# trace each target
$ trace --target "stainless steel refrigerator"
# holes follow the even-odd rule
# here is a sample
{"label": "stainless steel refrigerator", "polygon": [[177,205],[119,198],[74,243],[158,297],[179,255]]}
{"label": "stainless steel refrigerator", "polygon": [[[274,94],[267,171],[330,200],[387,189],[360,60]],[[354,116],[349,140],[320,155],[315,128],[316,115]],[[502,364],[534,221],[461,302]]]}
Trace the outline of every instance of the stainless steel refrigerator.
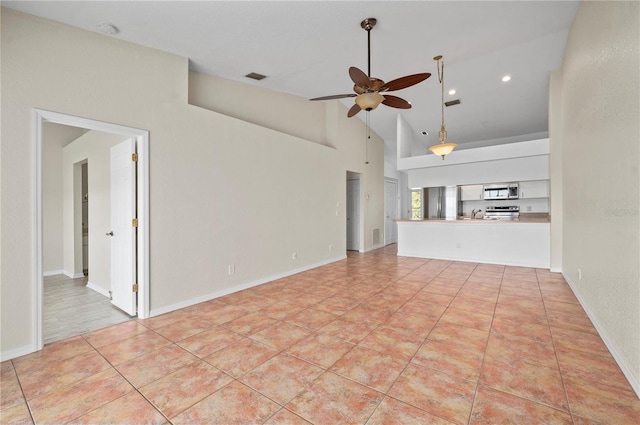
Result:
{"label": "stainless steel refrigerator", "polygon": [[458,186],[443,186],[441,187],[429,187],[424,190],[426,200],[425,205],[426,208],[425,213],[425,219],[442,219],[453,220],[457,219],[461,211],[461,204]]}

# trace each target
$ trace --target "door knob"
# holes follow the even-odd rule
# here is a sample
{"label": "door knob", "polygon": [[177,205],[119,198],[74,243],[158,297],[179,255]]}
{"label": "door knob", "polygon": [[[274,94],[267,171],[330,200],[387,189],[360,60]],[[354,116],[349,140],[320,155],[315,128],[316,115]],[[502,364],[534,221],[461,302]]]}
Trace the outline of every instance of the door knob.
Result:
{"label": "door knob", "polygon": [[108,236],[113,236],[114,235],[113,231],[111,231],[105,234]]}

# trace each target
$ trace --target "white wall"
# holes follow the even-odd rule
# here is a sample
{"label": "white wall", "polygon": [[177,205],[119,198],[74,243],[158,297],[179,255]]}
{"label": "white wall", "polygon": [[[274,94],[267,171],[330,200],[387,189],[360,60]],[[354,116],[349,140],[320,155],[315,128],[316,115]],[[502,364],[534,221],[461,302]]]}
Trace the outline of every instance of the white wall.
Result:
{"label": "white wall", "polygon": [[[346,118],[347,109],[339,102],[319,103],[324,106],[326,145],[289,134],[288,129],[272,130],[268,124],[259,125],[188,104],[188,59],[4,9],[2,11],[2,129],[3,150],[1,160],[2,187],[1,236],[2,261],[1,340],[3,359],[30,351],[34,345],[34,270],[34,222],[32,116],[34,107],[150,131],[150,306],[152,315],[278,276],[345,257],[346,225],[344,210],[347,170],[362,173],[363,194],[370,193],[363,202],[364,250],[373,249],[372,229],[384,227],[383,145],[375,134],[369,145],[369,165],[365,165],[364,124],[359,120]],[[286,112],[294,101],[296,107],[317,109],[318,103],[274,93],[269,108]],[[244,96],[230,97],[238,102],[252,102],[247,90]],[[301,114],[310,126],[317,117]],[[237,267],[234,275],[227,274],[230,263]]]}
{"label": "white wall", "polygon": [[63,245],[62,170],[62,147],[82,135],[84,129],[54,124],[46,123],[43,127],[43,147],[42,151],[43,179],[42,185],[43,197],[43,270],[45,275],[52,275],[64,273]]}
{"label": "white wall", "polygon": [[89,241],[89,286],[106,295],[111,288],[110,267],[110,239],[105,234],[111,229],[110,208],[110,148],[123,141],[123,137],[91,130],[63,148],[62,173],[63,177],[64,257],[65,271],[67,275],[81,273],[83,268],[81,252],[82,244],[80,220],[78,214],[81,210],[77,190],[79,163],[86,161],[88,165],[89,231],[88,237]]}
{"label": "white wall", "polygon": [[[432,167],[407,170],[409,187],[425,187],[492,183],[509,182],[514,181],[545,180],[549,179],[549,154],[484,161],[477,161]],[[472,151],[483,151],[491,148],[477,148]],[[470,149],[459,153],[469,153]]]}
{"label": "white wall", "polygon": [[640,2],[581,2],[569,34],[562,70],[561,94],[561,138],[554,137],[554,141],[562,144],[563,242],[562,271],[635,388],[640,395],[640,146],[640,80],[637,73],[640,68],[639,38]]}
{"label": "white wall", "polygon": [[549,193],[549,210],[551,218],[551,262],[550,269],[554,272],[562,272],[562,256],[563,244],[562,240],[563,228],[563,179],[562,166],[563,162],[562,147],[562,102],[561,97],[562,69],[551,72],[550,81],[549,115],[550,156],[549,165],[550,172]]}

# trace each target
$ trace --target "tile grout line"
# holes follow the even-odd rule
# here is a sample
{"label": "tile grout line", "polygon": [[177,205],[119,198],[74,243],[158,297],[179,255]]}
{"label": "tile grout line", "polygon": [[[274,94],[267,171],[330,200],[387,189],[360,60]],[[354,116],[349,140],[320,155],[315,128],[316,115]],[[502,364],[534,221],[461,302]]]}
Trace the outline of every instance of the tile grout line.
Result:
{"label": "tile grout line", "polygon": [[10,362],[17,381],[20,388],[20,391],[25,404],[29,413],[29,415],[33,424],[36,424],[35,417],[34,419],[32,408],[28,400],[27,400],[19,374],[12,359],[11,358]]}
{"label": "tile grout line", "polygon": [[[147,400],[154,409],[170,422],[170,420],[168,417],[140,392],[138,388],[117,369],[109,360],[104,357],[101,352],[87,341],[96,352],[97,354],[101,356],[118,375],[132,387],[135,392],[136,392],[146,400]],[[75,420],[109,404],[118,400],[128,395],[131,392],[128,392],[117,398],[86,412],[80,416],[71,420],[67,423],[71,423],[74,419]],[[149,328],[143,325],[145,328],[149,329]],[[150,329],[153,332],[155,332],[154,330]],[[138,356],[137,358],[142,356]]]}
{"label": "tile grout line", "polygon": [[[445,420],[447,419],[434,413],[428,411],[418,406],[413,405],[390,395],[388,393],[393,387],[404,373],[415,357],[417,353],[422,347],[428,339],[428,337],[435,328],[446,311],[448,309],[451,302],[450,301],[445,309],[440,315],[427,335],[423,339],[412,356],[385,393],[384,396],[416,408],[432,416]],[[427,287],[431,281],[432,281],[448,268],[453,262],[452,262],[440,271],[440,272],[433,277],[418,291],[397,309],[396,312],[413,299],[416,295]],[[461,289],[468,280],[469,276],[455,294],[452,298],[452,301]],[[382,402],[382,399],[381,401],[371,415],[373,415]],[[424,264],[427,264],[432,260],[430,259]],[[413,269],[416,270],[422,266]],[[431,368],[427,368],[431,370],[436,370]],[[453,376],[448,374],[446,375]]]}
{"label": "tile grout line", "polygon": [[566,387],[565,381],[565,377],[560,366],[560,363],[556,346],[556,339],[554,336],[554,332],[552,331],[546,306],[546,303],[540,287],[540,283],[537,270],[536,271],[536,280],[542,301],[542,304],[544,312],[548,330],[551,337],[551,342],[553,349],[556,363],[562,384],[563,393],[568,407],[568,412],[571,417],[572,422],[574,422],[574,414],[572,405],[569,400],[569,396]]}
{"label": "tile grout line", "polygon": [[[493,321],[496,316],[496,310],[498,307],[498,300],[500,297],[500,291],[502,288],[502,280],[504,277],[504,272],[505,268],[503,266],[502,271],[502,275],[500,278],[500,286],[498,289],[498,293],[496,297],[496,302],[493,308],[493,313],[491,316],[491,323],[489,326],[489,333],[487,336],[487,341],[484,347],[484,351],[482,354],[482,362],[480,362],[480,367],[478,371],[478,377],[476,381],[475,389],[473,393],[473,399],[471,402],[471,409],[469,409],[469,416],[467,419],[467,425],[471,423],[471,419],[473,416],[473,409],[476,405],[476,401],[478,397],[478,391],[480,387],[480,378],[482,375],[482,370],[484,367],[484,362],[487,356],[487,351],[489,348],[489,338],[491,338],[491,330],[493,327]],[[477,263],[473,270],[476,270],[478,267]],[[469,278],[465,283],[469,281]]]}

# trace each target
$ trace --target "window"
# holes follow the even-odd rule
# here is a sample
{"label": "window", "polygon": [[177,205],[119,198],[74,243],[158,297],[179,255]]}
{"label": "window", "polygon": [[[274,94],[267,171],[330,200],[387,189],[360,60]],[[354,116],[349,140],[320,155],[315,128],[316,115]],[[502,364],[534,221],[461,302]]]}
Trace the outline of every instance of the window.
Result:
{"label": "window", "polygon": [[422,198],[422,189],[415,189],[411,191],[411,208],[410,219],[423,219]]}

